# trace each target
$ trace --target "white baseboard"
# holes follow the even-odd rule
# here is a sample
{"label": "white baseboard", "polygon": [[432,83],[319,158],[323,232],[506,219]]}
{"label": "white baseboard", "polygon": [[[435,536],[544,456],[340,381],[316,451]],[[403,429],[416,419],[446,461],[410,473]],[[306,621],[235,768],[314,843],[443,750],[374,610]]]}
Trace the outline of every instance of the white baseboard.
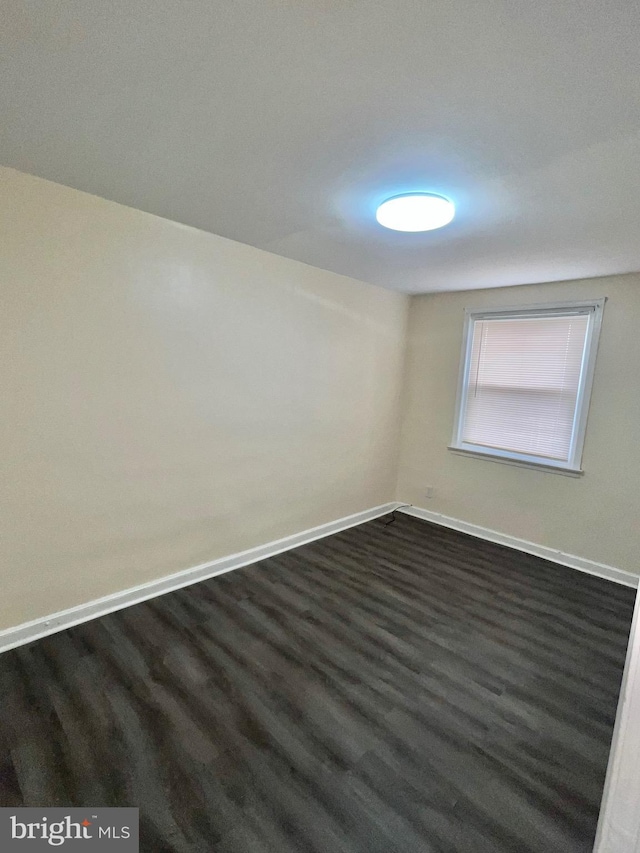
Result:
{"label": "white baseboard", "polygon": [[237,569],[374,519],[392,511],[402,504],[398,502],[390,502],[262,545],[196,566],[56,613],[0,631],[0,653],[90,620],[215,576]]}
{"label": "white baseboard", "polygon": [[531,542],[506,534],[422,508],[404,504],[397,511],[483,539],[510,547],[583,572],[601,577],[632,588],[638,588],[640,577],[623,570]]}
{"label": "white baseboard", "polygon": [[569,554],[421,508],[394,501],[354,514],[251,549],[211,561],[53,614],[0,631],[0,653],[107,614],[198,582],[248,565],[374,519],[397,509],[409,515],[500,544],[637,589],[640,579],[629,572]]}

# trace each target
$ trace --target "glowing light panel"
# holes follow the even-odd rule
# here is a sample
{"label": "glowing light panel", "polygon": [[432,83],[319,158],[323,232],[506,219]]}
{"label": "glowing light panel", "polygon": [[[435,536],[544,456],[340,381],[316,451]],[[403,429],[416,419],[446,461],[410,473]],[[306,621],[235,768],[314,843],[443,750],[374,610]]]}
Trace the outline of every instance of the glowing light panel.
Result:
{"label": "glowing light panel", "polygon": [[376,218],[379,224],[386,228],[398,231],[409,232],[420,232],[432,230],[442,227],[451,222],[455,214],[455,208],[453,203],[444,197],[434,194],[426,193],[411,193],[397,196],[388,199],[379,206],[376,213]]}

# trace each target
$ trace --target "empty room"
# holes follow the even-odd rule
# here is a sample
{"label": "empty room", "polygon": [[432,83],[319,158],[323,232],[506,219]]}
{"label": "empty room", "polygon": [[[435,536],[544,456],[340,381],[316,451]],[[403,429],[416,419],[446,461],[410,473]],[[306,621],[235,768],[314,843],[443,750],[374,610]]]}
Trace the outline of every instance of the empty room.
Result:
{"label": "empty room", "polygon": [[6,0],[0,12],[0,448],[0,852],[50,850],[167,853],[640,853],[640,626],[636,598],[640,576],[640,7],[632,3],[375,0],[111,0]]}

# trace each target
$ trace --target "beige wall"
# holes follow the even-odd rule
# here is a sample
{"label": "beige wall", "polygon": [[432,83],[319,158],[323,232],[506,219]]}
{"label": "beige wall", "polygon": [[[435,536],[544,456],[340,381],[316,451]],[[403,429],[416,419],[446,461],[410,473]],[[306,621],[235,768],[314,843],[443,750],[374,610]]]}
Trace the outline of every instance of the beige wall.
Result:
{"label": "beige wall", "polygon": [[[392,500],[400,450],[397,499],[639,574],[640,462],[640,276],[423,296],[412,298],[402,407],[399,400],[408,298],[192,229],[8,169],[0,169],[0,374],[2,378],[0,557],[0,629]],[[449,453],[465,308],[589,298],[607,296],[584,454],[585,477],[577,479]],[[428,485],[436,489],[431,501],[423,495]]]}
{"label": "beige wall", "polygon": [[[411,302],[403,408],[403,421],[397,498],[474,524],[640,574],[640,331],[640,274],[571,282],[419,296]],[[495,307],[592,298],[607,296],[583,456],[584,477],[574,478],[458,455],[447,450],[452,433],[465,307]],[[436,490],[431,501],[424,496],[425,487],[431,485]]]}
{"label": "beige wall", "polygon": [[2,423],[2,499],[0,629],[335,519],[394,498],[398,404],[407,298],[7,169],[0,169],[0,235]]}

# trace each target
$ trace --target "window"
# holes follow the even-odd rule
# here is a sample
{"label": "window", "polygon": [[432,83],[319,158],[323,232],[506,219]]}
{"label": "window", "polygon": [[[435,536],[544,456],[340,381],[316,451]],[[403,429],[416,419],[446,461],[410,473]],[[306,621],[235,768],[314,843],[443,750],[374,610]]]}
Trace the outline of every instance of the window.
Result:
{"label": "window", "polygon": [[455,425],[451,449],[529,465],[535,465],[581,474],[581,459],[598,338],[605,299],[590,302],[492,311],[467,311]]}

